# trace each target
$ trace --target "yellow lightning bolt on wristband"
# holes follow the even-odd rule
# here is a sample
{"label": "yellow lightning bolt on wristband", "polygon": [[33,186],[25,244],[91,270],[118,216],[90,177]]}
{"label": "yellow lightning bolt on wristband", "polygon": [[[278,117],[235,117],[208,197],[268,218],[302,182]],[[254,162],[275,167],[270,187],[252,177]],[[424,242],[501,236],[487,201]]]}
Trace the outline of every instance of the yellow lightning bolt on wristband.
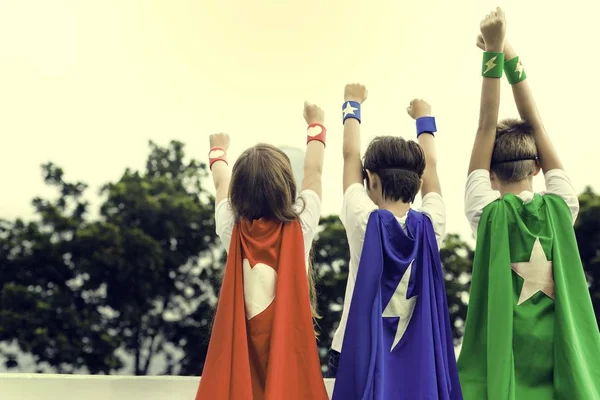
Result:
{"label": "yellow lightning bolt on wristband", "polygon": [[502,77],[502,73],[504,68],[504,53],[492,52],[484,52],[483,57],[483,61],[482,76],[490,78],[498,78]]}
{"label": "yellow lightning bolt on wristband", "polygon": [[506,75],[508,82],[512,85],[521,82],[527,78],[524,68],[519,57],[515,57],[510,60],[506,61],[504,67],[504,71]]}

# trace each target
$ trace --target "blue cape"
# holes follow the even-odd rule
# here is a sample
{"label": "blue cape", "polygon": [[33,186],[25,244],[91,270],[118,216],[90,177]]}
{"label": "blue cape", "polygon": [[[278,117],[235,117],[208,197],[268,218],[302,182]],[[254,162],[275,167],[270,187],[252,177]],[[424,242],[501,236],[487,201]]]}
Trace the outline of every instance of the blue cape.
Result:
{"label": "blue cape", "polygon": [[437,243],[431,220],[422,213],[410,210],[406,220],[407,235],[391,212],[384,210],[377,210],[370,215],[346,327],[333,396],[333,400],[463,400],[457,372],[443,276]]}

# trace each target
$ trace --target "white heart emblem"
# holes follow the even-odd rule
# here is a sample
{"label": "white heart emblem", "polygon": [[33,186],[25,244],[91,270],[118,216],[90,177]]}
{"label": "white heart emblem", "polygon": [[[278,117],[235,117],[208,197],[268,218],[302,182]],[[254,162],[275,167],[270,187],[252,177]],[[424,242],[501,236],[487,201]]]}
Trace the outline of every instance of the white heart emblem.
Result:
{"label": "white heart emblem", "polygon": [[252,268],[248,260],[244,258],[243,263],[244,293],[244,297],[247,321],[251,319],[265,310],[273,301],[275,297],[275,293],[277,277],[276,271],[271,267],[262,263],[258,263]]}
{"label": "white heart emblem", "polygon": [[321,131],[323,131],[321,126],[313,126],[309,128],[308,128],[307,132],[308,136],[314,137],[317,136],[323,132]]}
{"label": "white heart emblem", "polygon": [[224,151],[219,149],[214,149],[216,150],[211,150],[209,154],[209,158],[217,158],[222,156],[226,154],[225,153]]}

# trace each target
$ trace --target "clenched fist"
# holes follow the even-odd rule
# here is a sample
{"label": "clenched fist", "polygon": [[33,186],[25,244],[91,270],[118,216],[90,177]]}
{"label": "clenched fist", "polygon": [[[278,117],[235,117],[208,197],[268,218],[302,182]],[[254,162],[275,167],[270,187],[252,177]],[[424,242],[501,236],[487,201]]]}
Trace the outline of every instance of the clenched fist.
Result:
{"label": "clenched fist", "polygon": [[324,118],[325,120],[324,111],[320,107],[314,104],[308,103],[310,102],[305,101],[304,106],[304,110],[303,115],[305,120],[308,125],[315,123],[324,124]]}
{"label": "clenched fist", "polygon": [[230,143],[230,138],[228,134],[224,133],[216,133],[218,134],[213,134],[209,136],[210,148],[220,147],[226,151],[228,150]]}
{"label": "clenched fist", "polygon": [[425,100],[419,99],[413,99],[407,109],[408,114],[415,120],[419,118],[427,116],[431,116],[431,107]]}
{"label": "clenched fist", "polygon": [[503,50],[504,41],[506,34],[506,24],[504,12],[499,7],[486,16],[480,23],[480,30],[486,47],[486,51],[502,52]]}
{"label": "clenched fist", "polygon": [[365,86],[357,83],[347,84],[344,91],[344,101],[355,101],[362,104],[367,98],[368,92]]}
{"label": "clenched fist", "polygon": [[[504,44],[504,48],[505,60],[509,60],[517,56],[514,49],[509,42],[509,41],[505,39]],[[481,49],[485,51],[486,47],[486,45],[482,35],[480,34],[479,34],[476,40],[476,46]]]}
{"label": "clenched fist", "polygon": [[485,42],[483,38],[482,34],[478,34],[476,41],[476,46],[482,50],[486,51],[485,50]]}

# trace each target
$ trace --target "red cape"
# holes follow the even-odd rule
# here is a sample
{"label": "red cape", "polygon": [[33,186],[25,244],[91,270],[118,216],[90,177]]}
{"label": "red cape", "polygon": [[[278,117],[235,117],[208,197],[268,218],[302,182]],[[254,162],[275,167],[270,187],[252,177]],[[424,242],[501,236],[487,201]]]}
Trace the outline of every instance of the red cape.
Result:
{"label": "red cape", "polygon": [[284,224],[260,219],[254,222],[242,221],[234,226],[228,259],[204,369],[195,400],[324,400],[328,398],[321,373],[319,356],[312,320],[307,279],[302,230],[299,221]]}

